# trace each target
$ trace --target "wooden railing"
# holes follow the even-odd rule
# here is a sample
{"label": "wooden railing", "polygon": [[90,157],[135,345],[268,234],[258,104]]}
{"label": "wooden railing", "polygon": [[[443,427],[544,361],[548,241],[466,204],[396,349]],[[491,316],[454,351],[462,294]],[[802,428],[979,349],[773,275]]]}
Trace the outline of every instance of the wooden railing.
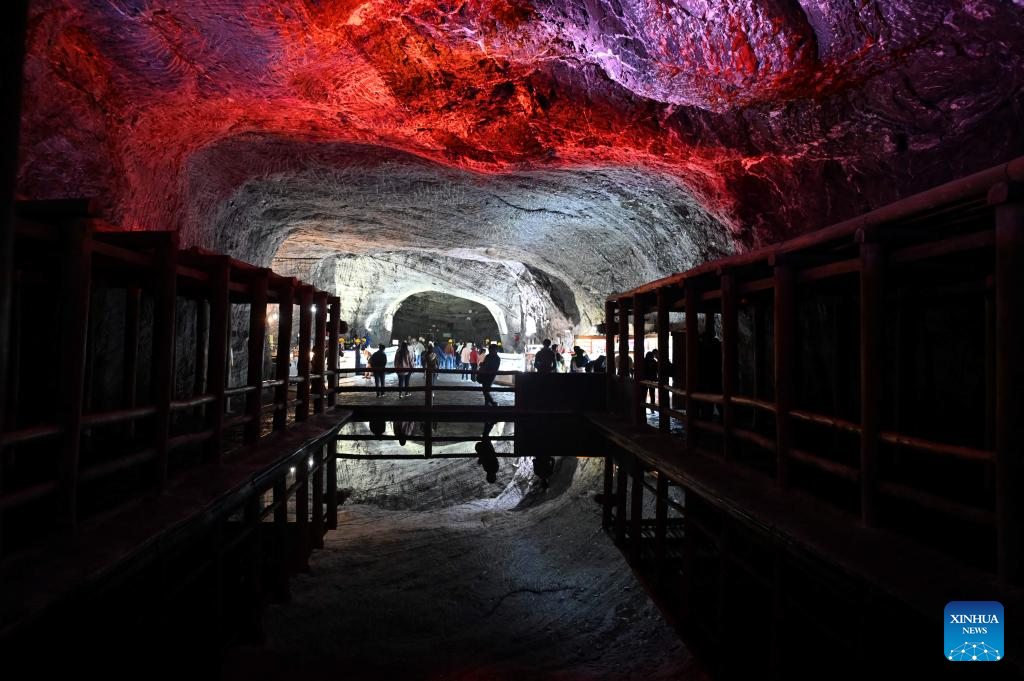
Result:
{"label": "wooden railing", "polygon": [[[377,369],[362,366],[362,368],[337,369],[337,374],[340,378],[346,374],[371,374],[378,372],[386,376],[404,374],[424,377],[422,385],[400,388],[396,385],[386,385],[382,388],[368,385],[363,386],[339,384],[333,389],[336,394],[371,392],[382,391],[386,393],[404,392],[413,393],[423,393],[424,399],[422,404],[426,407],[433,407],[434,392],[463,392],[516,393],[515,377],[523,372],[503,369],[492,373],[496,376],[513,376],[513,386],[497,384],[487,388],[475,381],[468,385],[448,385],[436,382],[437,375],[461,375],[467,372],[461,369],[434,369],[428,370],[422,367],[399,369],[392,367]],[[474,373],[480,374],[479,369]],[[511,406],[515,407],[515,400]]]}
{"label": "wooden railing", "polygon": [[[73,531],[87,516],[109,512],[112,498],[121,504],[165,489],[169,479],[197,462],[221,460],[231,449],[252,444],[271,431],[282,431],[335,404],[340,300],[290,277],[200,249],[179,250],[177,232],[125,232],[92,217],[87,201],[25,202],[17,207],[10,379],[0,436],[0,556],[59,527]],[[279,306],[277,355],[267,372],[267,305]],[[231,385],[232,345],[245,345],[246,375]],[[288,376],[294,326],[298,327],[299,376]],[[233,333],[231,321],[240,317],[239,305],[248,306],[246,331]],[[300,305],[299,320],[293,320],[293,305]],[[117,496],[111,487],[131,489]]]}
{"label": "wooden railing", "polygon": [[[822,230],[783,243],[709,263],[607,298],[605,329],[608,358],[617,357],[617,371],[609,374],[609,395],[630,395],[618,407],[637,424],[647,424],[646,409],[656,410],[662,432],[669,433],[674,418],[683,426],[688,450],[751,463],[761,451],[773,464],[775,483],[784,488],[795,484],[793,463],[857,485],[860,520],[869,527],[888,523],[879,508],[883,496],[993,529],[996,539],[992,562],[1006,580],[1022,578],[1020,478],[1024,445],[1024,163],[1023,157]],[[974,292],[984,329],[984,350],[973,362],[984,375],[984,394],[966,396],[985,406],[985,428],[969,441],[952,442],[940,435],[900,432],[886,408],[892,397],[887,392],[885,330],[888,297],[912,285],[941,300],[940,286],[952,278]],[[850,326],[859,365],[855,405],[830,415],[802,404],[796,379],[800,315],[799,297],[827,288],[836,299],[850,302]],[[965,501],[919,484],[941,478],[946,489],[958,483],[954,469],[917,468],[911,479],[890,479],[886,471],[906,452],[982,467],[984,498]],[[702,389],[709,368],[701,365],[697,331],[700,317],[720,328],[721,366],[715,369],[717,390]],[[654,313],[660,358],[673,357],[676,375],[670,377],[668,362],[659,362],[657,376],[644,376],[643,331],[649,313]],[[830,455],[830,447],[800,448],[799,428],[855,439],[851,458]],[[740,343],[753,349],[756,393],[742,394],[738,382]],[[767,340],[756,322],[750,334],[741,334],[738,322],[741,309],[772,320],[773,332]],[[669,324],[672,312],[684,312],[686,326]],[[903,385],[899,371],[887,384]],[[626,372],[632,351],[633,376]],[[657,393],[654,401],[646,399],[650,388]],[[965,322],[946,320],[954,329]]]}

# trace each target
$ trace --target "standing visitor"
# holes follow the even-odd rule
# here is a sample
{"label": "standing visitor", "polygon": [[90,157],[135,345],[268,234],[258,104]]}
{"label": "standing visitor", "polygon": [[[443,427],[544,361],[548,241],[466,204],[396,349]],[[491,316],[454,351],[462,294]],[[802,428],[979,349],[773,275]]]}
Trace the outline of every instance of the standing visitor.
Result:
{"label": "standing visitor", "polygon": [[447,345],[446,343],[445,352],[446,368],[450,370],[455,370],[455,350],[453,341],[449,339]]}
{"label": "standing visitor", "polygon": [[476,380],[477,370],[480,359],[480,354],[475,344],[471,345],[469,364],[470,364],[470,378],[473,382]]}
{"label": "standing visitor", "polygon": [[410,376],[413,365],[413,361],[408,342],[403,341],[395,356],[394,365],[397,370],[399,393],[400,398],[406,397],[410,395],[409,388]]}
{"label": "standing visitor", "polygon": [[544,339],[543,346],[536,354],[534,362],[534,369],[539,373],[554,373],[556,360],[554,351],[551,348],[551,341],[548,339]]}
{"label": "standing visitor", "polygon": [[411,350],[416,367],[422,367],[422,355],[424,351],[423,340],[422,338],[417,338],[411,345]]}
{"label": "standing visitor", "polygon": [[470,378],[471,362],[472,348],[470,344],[464,342],[459,352],[462,371],[462,380],[467,380]]}
{"label": "standing visitor", "polygon": [[570,363],[570,368],[572,373],[584,373],[591,362],[586,354],[581,347],[577,346],[574,349],[574,354]]}
{"label": "standing visitor", "polygon": [[490,390],[500,366],[500,358],[496,344],[492,344],[487,352],[479,370],[479,381],[483,386],[483,392],[485,405],[490,406],[497,406],[491,395]]}
{"label": "standing visitor", "polygon": [[369,359],[369,365],[373,371],[373,375],[376,391],[376,396],[381,397],[385,395],[385,379],[386,375],[384,370],[387,364],[387,358],[385,352],[385,346],[379,343],[378,350],[371,355]]}
{"label": "standing visitor", "polygon": [[[653,349],[646,353],[644,359],[644,380],[658,382],[658,353],[657,349]],[[648,386],[647,391],[650,403],[656,402],[656,389]]]}
{"label": "standing visitor", "polygon": [[[431,384],[436,380],[436,372],[439,366],[439,354],[435,348],[433,342],[428,341],[421,360],[423,366],[425,370],[425,380],[428,376]],[[431,397],[433,397],[433,391],[431,391]]]}

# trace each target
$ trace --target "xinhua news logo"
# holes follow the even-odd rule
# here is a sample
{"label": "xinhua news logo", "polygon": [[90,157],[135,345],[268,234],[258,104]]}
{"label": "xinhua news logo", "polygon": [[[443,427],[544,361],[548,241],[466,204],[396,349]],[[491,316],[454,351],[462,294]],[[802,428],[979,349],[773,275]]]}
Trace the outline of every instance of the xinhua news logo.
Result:
{"label": "xinhua news logo", "polygon": [[1002,605],[995,601],[953,601],[946,604],[944,616],[944,655],[948,661],[1000,661],[1005,654],[1004,643],[1004,610]]}

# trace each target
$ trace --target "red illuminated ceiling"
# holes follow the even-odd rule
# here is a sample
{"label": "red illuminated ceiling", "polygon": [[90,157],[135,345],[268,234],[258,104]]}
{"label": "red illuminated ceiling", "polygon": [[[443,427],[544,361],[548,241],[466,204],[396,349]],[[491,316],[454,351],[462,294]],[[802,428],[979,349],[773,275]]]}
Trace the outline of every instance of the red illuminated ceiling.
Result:
{"label": "red illuminated ceiling", "polygon": [[[1009,1],[853,0],[471,0],[465,2],[288,0],[52,0],[33,3],[28,50],[21,192],[27,195],[103,195],[112,218],[152,227],[188,200],[183,171],[195,152],[226,138],[254,131],[293,141],[297,157],[308,143],[346,141],[394,147],[441,163],[491,173],[553,167],[626,165],[671,172],[710,210],[746,240],[763,239],[821,224],[1019,152],[1024,8]],[[211,191],[223,195],[247,177],[210,177]]]}

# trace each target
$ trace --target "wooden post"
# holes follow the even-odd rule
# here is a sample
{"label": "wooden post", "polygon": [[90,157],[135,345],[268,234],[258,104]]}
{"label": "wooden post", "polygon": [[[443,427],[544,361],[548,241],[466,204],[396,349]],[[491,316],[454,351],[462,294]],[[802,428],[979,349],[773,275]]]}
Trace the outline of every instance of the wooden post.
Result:
{"label": "wooden post", "polygon": [[687,620],[693,615],[693,598],[694,576],[696,561],[696,536],[697,530],[695,524],[691,522],[692,507],[694,496],[690,494],[688,490],[684,490],[683,501],[684,508],[683,517],[684,536],[682,550],[682,592],[680,601],[680,611],[684,623],[689,624]]}
{"label": "wooden post", "polygon": [[[757,399],[763,399],[766,386],[765,373],[766,356],[765,345],[765,311],[761,303],[753,300],[752,311],[752,342],[753,364],[753,397]],[[753,409],[753,430],[759,430],[765,416],[760,409]]]}
{"label": "wooden post", "polygon": [[736,444],[733,431],[735,427],[734,408],[731,399],[736,390],[738,366],[738,307],[735,277],[727,272],[720,276],[722,328],[722,377],[723,399],[722,411],[723,427],[723,454],[726,459],[734,458],[736,454]]}
{"label": "wooden post", "polygon": [[646,425],[646,401],[647,389],[641,382],[645,380],[644,371],[644,339],[645,313],[643,301],[641,295],[634,295],[633,300],[633,324],[634,328],[633,339],[634,389],[635,401],[633,419],[634,425]]}
{"label": "wooden post", "polygon": [[274,525],[276,556],[274,588],[276,598],[280,601],[285,602],[289,600],[289,591],[288,578],[293,555],[289,544],[288,513],[287,480],[283,476],[274,480],[273,489],[273,497],[275,505],[274,516]]}
{"label": "wooden post", "polygon": [[789,454],[792,444],[792,418],[789,414],[793,407],[796,336],[797,332],[797,317],[796,276],[791,266],[779,264],[774,267],[774,307],[773,311],[775,403],[776,411],[776,478],[779,485],[787,486],[789,482]]}
{"label": "wooden post", "polygon": [[278,340],[275,371],[275,379],[284,383],[275,387],[275,409],[273,419],[273,430],[278,431],[286,429],[288,413],[291,342],[293,323],[293,314],[296,280],[292,278],[287,278],[280,281],[277,287],[278,309]]}
{"label": "wooden post", "polygon": [[59,512],[64,525],[73,530],[77,525],[81,417],[82,413],[92,278],[92,228],[89,223],[74,222],[63,226],[63,264],[61,328],[66,340],[60,359],[62,389],[58,391],[59,419],[65,430],[63,437],[59,473],[62,504]]}
{"label": "wooden post", "polygon": [[996,512],[997,516],[997,561],[1001,580],[1017,582],[1022,578],[1021,534],[1022,528],[1020,492],[1022,453],[1024,449],[1024,359],[1021,354],[1024,343],[1024,203],[1020,186],[1003,184],[992,189],[988,200],[996,206],[995,316],[996,320],[995,355],[996,388],[995,393]]}
{"label": "wooden post", "polygon": [[[686,358],[685,343],[686,336],[685,332],[677,331],[671,333],[672,351],[672,367],[673,371],[672,378],[673,387],[677,389],[685,389]],[[678,411],[685,409],[685,399],[677,394],[673,393],[671,400],[672,408]]]}
{"label": "wooden post", "polygon": [[333,439],[325,446],[327,450],[326,464],[327,466],[326,479],[327,530],[337,530],[338,499],[337,480],[337,441]]}
{"label": "wooden post", "polygon": [[312,521],[311,530],[314,548],[323,548],[324,544],[323,539],[325,528],[324,496],[325,466],[324,446],[320,446],[314,456],[315,469],[313,475],[312,510]]}
{"label": "wooden post", "polygon": [[298,358],[298,373],[300,380],[297,389],[296,421],[301,422],[307,420],[310,410],[311,383],[310,379],[311,371],[311,347],[313,290],[311,286],[305,285],[298,288],[300,308]]}
{"label": "wooden post", "polygon": [[666,566],[667,552],[667,521],[668,499],[668,477],[662,471],[657,471],[655,518],[655,555],[656,573],[659,579],[664,575]]}
{"label": "wooden post", "polygon": [[[619,378],[622,386],[625,386],[629,378],[628,366],[629,346],[628,307],[626,298],[619,298],[618,303],[619,329],[619,344],[618,361],[616,362]],[[626,394],[623,388],[619,394]]]}
{"label": "wooden post", "polygon": [[176,329],[178,236],[176,231],[167,234],[167,242],[157,250],[155,273],[153,343],[153,380],[152,384],[153,400],[156,411],[154,418],[154,449],[156,453],[158,489],[163,490],[166,485],[168,470],[168,445],[170,422],[170,405],[173,395]]}
{"label": "wooden post", "polygon": [[209,304],[210,326],[208,348],[208,371],[207,390],[215,399],[207,405],[206,418],[206,426],[211,432],[211,436],[207,442],[206,458],[220,460],[223,447],[223,425],[226,406],[225,392],[227,383],[228,363],[228,354],[227,350],[230,333],[230,259],[226,256],[213,256],[208,267],[209,277]]}
{"label": "wooden post", "polygon": [[[620,459],[617,463],[616,492],[615,537],[616,542],[622,547],[625,541],[626,535],[626,520],[628,480],[629,472]],[[622,456],[628,456],[625,452]]]}
{"label": "wooden post", "polygon": [[245,630],[243,635],[257,641],[263,639],[262,618],[262,609],[264,604],[263,541],[262,522],[259,515],[262,510],[262,495],[253,493],[243,506],[243,532],[250,532],[247,544],[246,566],[247,600],[245,604],[244,623]]}
{"label": "wooden post", "polygon": [[424,445],[424,457],[428,458],[432,457],[433,437],[433,425],[431,421],[427,420],[423,421],[424,439],[423,441]]}
{"label": "wooden post", "polygon": [[[0,5],[0,102],[0,128],[3,142],[0,146],[0,419],[4,418],[12,407],[6,402],[14,397],[7,392],[14,382],[10,380],[12,353],[11,333],[12,329],[14,223],[12,211],[18,166],[19,134],[21,123],[21,97],[26,21],[28,0],[13,0]],[[3,555],[2,524],[0,520],[0,556]],[[3,489],[3,466],[0,460],[0,490]]]}
{"label": "wooden post", "polygon": [[614,344],[615,334],[615,305],[614,301],[606,300],[605,305],[605,342],[607,399],[607,403],[609,411],[615,411],[617,406],[615,403],[615,380],[616,376],[614,359],[615,355],[615,348]]}
{"label": "wooden post", "polygon": [[668,390],[669,376],[668,366],[669,362],[669,299],[668,292],[665,287],[659,287],[657,291],[657,298],[658,372],[657,381],[659,385],[658,393],[659,415],[659,430],[664,434],[670,433],[671,417],[669,413],[670,403]]}
{"label": "wooden post", "polygon": [[639,561],[641,557],[642,543],[644,472],[643,461],[637,456],[631,454],[632,466],[632,490],[630,514],[629,547],[631,561]]}
{"label": "wooden post", "polygon": [[297,566],[300,571],[308,571],[308,559],[310,551],[309,468],[307,457],[303,456],[294,458],[297,488],[295,498]]}
{"label": "wooden post", "polygon": [[[207,359],[207,340],[209,325],[209,319],[206,301],[204,297],[200,297],[195,300],[196,306],[196,327],[195,334],[194,357],[193,395],[197,396],[206,394],[206,380],[208,368]],[[198,417],[202,412],[204,407],[200,406],[195,412]]]}
{"label": "wooden post", "polygon": [[697,447],[696,416],[697,403],[693,396],[698,389],[698,348],[699,334],[698,311],[698,292],[694,283],[688,280],[685,284],[685,330],[686,396],[685,433],[688,447]]}
{"label": "wooden post", "polygon": [[[126,288],[124,334],[123,338],[124,348],[124,353],[122,365],[122,408],[131,409],[136,406],[137,396],[138,355],[139,329],[141,305],[141,289],[137,287]],[[125,433],[128,438],[133,438],[136,430],[134,421],[125,423]]]}
{"label": "wooden post", "polygon": [[252,444],[259,440],[262,427],[263,364],[267,322],[267,307],[269,278],[270,274],[269,270],[263,269],[254,276],[250,283],[250,305],[247,366],[247,386],[255,389],[246,394],[246,413],[250,418],[244,429],[244,442]]}
{"label": "wooden post", "polygon": [[425,406],[429,408],[432,407],[433,393],[433,372],[424,364],[423,368],[425,380],[424,402]]}
{"label": "wooden post", "polygon": [[324,376],[325,368],[325,347],[328,307],[328,295],[324,292],[317,292],[314,296],[314,303],[316,308],[313,338],[313,347],[312,372],[319,376],[315,383],[313,400],[314,414],[324,414],[326,402],[324,392],[327,383]]}
{"label": "wooden post", "polygon": [[327,407],[335,407],[337,400],[338,374],[338,351],[340,331],[340,297],[334,296],[329,298],[330,319],[328,328],[327,357],[327,368],[330,373],[327,384],[328,386]]}
{"label": "wooden post", "polygon": [[614,461],[613,457],[605,455],[604,459],[602,513],[602,525],[604,529],[608,529],[612,526],[613,510],[613,489]]}
{"label": "wooden post", "polygon": [[861,431],[860,461],[861,467],[861,513],[863,525],[871,527],[877,524],[877,513],[875,501],[877,464],[880,447],[881,417],[883,378],[884,270],[884,255],[881,245],[876,243],[862,243],[860,247],[861,268],[860,279],[860,321]]}

